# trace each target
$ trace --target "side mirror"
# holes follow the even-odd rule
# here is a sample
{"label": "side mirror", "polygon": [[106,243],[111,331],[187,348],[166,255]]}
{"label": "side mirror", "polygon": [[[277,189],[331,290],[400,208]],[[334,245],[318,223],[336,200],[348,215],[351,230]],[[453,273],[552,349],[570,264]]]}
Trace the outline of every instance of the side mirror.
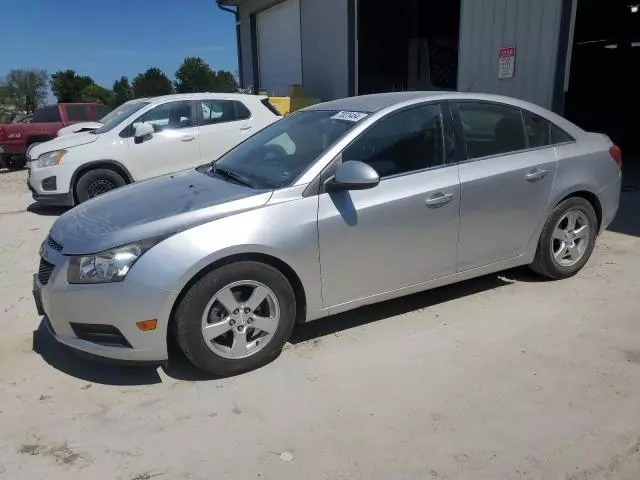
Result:
{"label": "side mirror", "polygon": [[334,176],[326,185],[328,191],[353,190],[363,190],[373,188],[379,184],[380,180],[378,173],[370,166],[360,161],[346,161],[337,168]]}
{"label": "side mirror", "polygon": [[152,125],[148,123],[139,123],[134,126],[134,137],[135,143],[142,143],[146,139],[154,134],[154,129]]}

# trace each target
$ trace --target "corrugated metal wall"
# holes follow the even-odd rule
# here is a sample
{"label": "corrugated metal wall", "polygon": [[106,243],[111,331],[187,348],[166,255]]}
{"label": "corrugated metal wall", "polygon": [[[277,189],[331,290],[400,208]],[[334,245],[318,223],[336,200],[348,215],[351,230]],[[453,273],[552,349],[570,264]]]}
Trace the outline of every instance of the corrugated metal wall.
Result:
{"label": "corrugated metal wall", "polygon": [[[462,0],[460,33],[458,90],[500,94],[524,99],[547,108],[552,108],[562,6],[562,0]],[[498,53],[501,46],[516,46],[516,60],[514,77],[510,79],[498,79]]]}
{"label": "corrugated metal wall", "polygon": [[[348,55],[347,0],[300,0],[303,85],[307,95],[326,100],[348,96]],[[250,85],[254,86],[254,79],[252,49],[251,14],[277,4],[277,0],[247,0],[239,4],[240,34],[242,46],[242,59],[244,88]]]}

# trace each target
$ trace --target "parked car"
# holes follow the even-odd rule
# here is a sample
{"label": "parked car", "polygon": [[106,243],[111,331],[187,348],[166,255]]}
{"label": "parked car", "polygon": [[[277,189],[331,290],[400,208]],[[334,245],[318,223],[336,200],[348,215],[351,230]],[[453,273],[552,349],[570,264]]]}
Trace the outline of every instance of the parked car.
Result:
{"label": "parked car", "polygon": [[260,96],[217,93],[199,93],[163,96],[131,103],[116,116],[99,128],[92,131],[59,137],[32,150],[28,183],[34,199],[45,204],[72,206],[127,184],[196,166],[217,158],[251,135],[280,118],[265,106],[269,99]]}
{"label": "parked car", "polygon": [[621,180],[621,151],[604,135],[587,133],[556,114],[526,102],[497,96],[463,93],[411,92],[349,98],[309,107],[265,128],[210,165],[150,180],[104,195],[65,213],[55,222],[41,248],[41,261],[34,283],[36,305],[51,333],[64,345],[99,357],[137,362],[166,362],[168,336],[173,335],[188,358],[198,367],[217,375],[231,375],[261,366],[277,356],[297,322],[307,322],[361,306],[522,265],[554,280],[574,276],[589,260],[598,235],[610,224],[618,208]]}
{"label": "parked car", "polygon": [[35,111],[30,122],[13,123],[0,125],[0,162],[8,169],[20,169],[25,166],[28,153],[35,147],[56,137],[57,132],[64,127],[78,122],[101,118],[111,110],[104,105],[91,103],[62,103],[54,105],[46,106]]}
{"label": "parked car", "polygon": [[58,131],[57,136],[62,136],[76,133],[89,132],[101,127],[106,123],[107,123],[127,112],[130,105],[135,104],[141,101],[147,100],[147,98],[139,98],[124,103],[105,115],[104,117],[92,122],[80,122],[63,128]]}

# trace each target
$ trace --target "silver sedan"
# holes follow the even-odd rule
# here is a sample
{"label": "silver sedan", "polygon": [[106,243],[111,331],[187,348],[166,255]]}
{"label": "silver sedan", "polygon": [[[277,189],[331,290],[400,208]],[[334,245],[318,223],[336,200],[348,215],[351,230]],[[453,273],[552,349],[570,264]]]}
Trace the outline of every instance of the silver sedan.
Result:
{"label": "silver sedan", "polygon": [[553,113],[524,101],[487,95],[414,91],[349,98],[309,107],[262,130],[212,164],[131,185],[85,203],[59,217],[42,245],[40,268],[34,279],[34,299],[48,329],[60,343],[97,357],[124,361],[161,363],[168,359],[167,338],[172,334],[193,364],[216,375],[229,376],[261,366],[277,357],[297,322],[307,322],[365,305],[522,265],[554,280],[575,275],[588,261],[599,233],[614,219],[618,205],[621,177],[621,152],[606,136],[586,132]]}

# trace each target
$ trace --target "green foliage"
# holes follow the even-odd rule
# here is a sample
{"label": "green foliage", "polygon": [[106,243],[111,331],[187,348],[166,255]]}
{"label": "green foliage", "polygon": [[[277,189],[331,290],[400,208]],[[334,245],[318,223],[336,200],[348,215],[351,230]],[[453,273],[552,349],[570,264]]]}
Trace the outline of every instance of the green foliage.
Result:
{"label": "green foliage", "polygon": [[136,76],[133,81],[132,86],[135,98],[144,97],[150,97],[164,95],[173,93],[173,87],[171,82],[167,76],[158,68],[149,68],[147,71]]}
{"label": "green foliage", "polygon": [[231,72],[223,70],[219,70],[216,74],[216,86],[214,91],[220,92],[233,93],[238,91],[238,85],[235,78]]}
{"label": "green foliage", "polygon": [[10,71],[6,78],[5,84],[3,88],[4,92],[4,97],[19,110],[23,111],[29,114],[44,103],[47,95],[47,72],[43,70],[29,69],[15,69]]}
{"label": "green foliage", "polygon": [[65,103],[82,102],[82,93],[85,88],[95,83],[90,77],[77,75],[75,71],[71,70],[66,70],[64,71],[59,71],[51,75],[51,88],[59,103]]}
{"label": "green foliage", "polygon": [[112,92],[103,87],[95,84],[92,84],[87,86],[82,90],[81,95],[81,102],[94,102],[101,103],[105,105],[110,104],[112,96]]}
{"label": "green foliage", "polygon": [[202,58],[196,57],[189,57],[184,59],[182,64],[175,74],[176,79],[175,86],[176,92],[181,93],[206,92],[215,90],[216,85],[216,76],[211,68]]}
{"label": "green foliage", "polygon": [[115,81],[113,85],[113,94],[110,105],[113,108],[115,108],[130,100],[134,99],[132,88],[127,77],[123,75],[120,79]]}

